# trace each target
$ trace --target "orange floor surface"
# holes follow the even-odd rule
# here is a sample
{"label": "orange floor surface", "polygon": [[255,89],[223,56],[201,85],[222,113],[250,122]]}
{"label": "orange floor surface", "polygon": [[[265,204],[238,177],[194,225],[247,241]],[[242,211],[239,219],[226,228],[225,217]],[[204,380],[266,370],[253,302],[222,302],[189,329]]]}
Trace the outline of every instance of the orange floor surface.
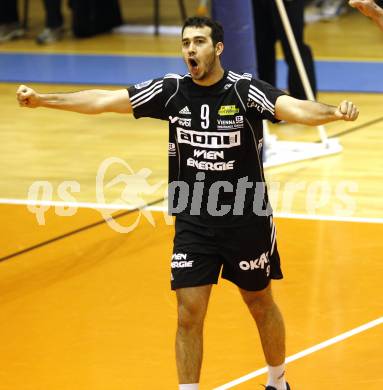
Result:
{"label": "orange floor surface", "polygon": [[[174,357],[174,338],[176,323],[175,295],[170,291],[170,258],[172,246],[173,227],[166,224],[162,213],[153,213],[156,223],[153,227],[143,218],[138,228],[127,234],[116,233],[105,222],[90,228],[86,226],[103,219],[97,211],[80,209],[74,217],[57,217],[52,210],[46,214],[46,226],[38,226],[33,215],[23,206],[0,206],[8,232],[1,237],[0,290],[0,390],[122,390],[175,389],[177,385]],[[287,354],[292,355],[382,316],[382,245],[378,238],[383,234],[383,224],[287,219],[276,219],[285,280],[273,282],[274,294],[284,314],[287,328]],[[205,328],[205,356],[202,370],[201,389],[213,389],[265,366],[255,326],[240,298],[236,287],[223,280],[213,290]],[[381,348],[383,337],[382,326],[377,326],[288,364],[287,374],[293,390],[357,390],[361,389],[380,390],[383,386],[380,369],[383,363]],[[239,389],[258,389],[265,380],[264,375],[235,386]],[[137,211],[117,220],[126,227],[136,219]]]}

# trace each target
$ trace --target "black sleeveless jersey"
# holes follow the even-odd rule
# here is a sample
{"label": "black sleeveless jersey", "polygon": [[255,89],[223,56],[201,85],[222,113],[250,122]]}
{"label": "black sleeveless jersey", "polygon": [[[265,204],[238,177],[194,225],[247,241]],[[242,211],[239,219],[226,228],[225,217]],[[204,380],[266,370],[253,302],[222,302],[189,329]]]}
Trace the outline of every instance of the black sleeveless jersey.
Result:
{"label": "black sleeveless jersey", "polygon": [[150,117],[169,121],[169,212],[197,224],[220,226],[244,225],[258,221],[271,214],[266,189],[262,161],[262,151],[263,135],[262,120],[267,119],[276,122],[274,108],[277,98],[285,93],[262,81],[255,79],[249,74],[237,74],[231,71],[226,71],[223,78],[215,84],[207,87],[195,84],[188,73],[184,76],[169,74],[160,79],[150,80],[128,88],[133,111],[135,118]]}

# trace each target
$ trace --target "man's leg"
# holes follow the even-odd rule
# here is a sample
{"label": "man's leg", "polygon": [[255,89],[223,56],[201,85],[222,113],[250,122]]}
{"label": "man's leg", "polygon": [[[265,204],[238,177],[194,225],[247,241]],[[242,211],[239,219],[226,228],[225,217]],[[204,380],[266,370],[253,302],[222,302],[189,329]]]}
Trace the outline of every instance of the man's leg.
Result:
{"label": "man's leg", "polygon": [[176,338],[176,358],[179,382],[181,384],[195,384],[199,383],[200,373],[202,361],[203,347],[203,326],[209,300],[212,285],[177,289],[176,292],[178,308],[178,324]]}
{"label": "man's leg", "polygon": [[63,26],[63,18],[61,10],[61,0],[43,0],[45,11],[46,12],[45,25],[47,28],[54,29],[58,28]]}
{"label": "man's leg", "polygon": [[19,22],[18,8],[17,4],[17,0],[0,0],[0,43],[12,40],[18,38],[22,37],[25,33]]}
{"label": "man's leg", "polygon": [[280,373],[276,374],[276,378],[270,378],[275,374],[270,367],[278,367],[283,365],[285,360],[285,331],[284,322],[280,311],[273,299],[271,291],[271,282],[264,290],[258,291],[248,291],[240,289],[241,294],[250,311],[256,323],[259,333],[266,361],[269,367],[269,384],[276,387],[276,382],[282,382],[284,387],[284,369],[282,368]]}

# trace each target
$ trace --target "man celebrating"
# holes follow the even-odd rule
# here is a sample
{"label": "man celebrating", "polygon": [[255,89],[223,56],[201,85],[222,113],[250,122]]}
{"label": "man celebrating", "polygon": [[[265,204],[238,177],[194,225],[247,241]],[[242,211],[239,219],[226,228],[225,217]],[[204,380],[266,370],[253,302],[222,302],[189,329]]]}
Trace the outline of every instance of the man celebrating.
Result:
{"label": "man celebrating", "polygon": [[[253,78],[250,74],[239,74],[222,69],[220,58],[224,45],[223,30],[221,24],[204,17],[194,17],[186,20],[182,32],[182,54],[190,73],[183,76],[172,74],[116,91],[92,90],[63,94],[40,94],[25,86],[20,86],[17,92],[18,101],[22,107],[46,107],[91,114],[106,112],[131,113],[137,118],[150,117],[169,121],[169,209],[176,217],[174,248],[172,259],[171,287],[176,291],[178,307],[178,325],[176,339],[176,357],[180,390],[198,390],[202,359],[203,325],[212,285],[217,283],[222,267],[222,277],[236,284],[257,325],[269,371],[267,390],[290,390],[284,376],[285,346],[285,332],[282,316],[272,297],[270,280],[282,278],[274,224],[266,190],[262,162],[262,119],[285,121],[313,125],[339,120],[354,121],[358,115],[357,106],[345,100],[336,107],[314,102],[295,99],[266,83]],[[187,195],[192,187],[192,197]]]}

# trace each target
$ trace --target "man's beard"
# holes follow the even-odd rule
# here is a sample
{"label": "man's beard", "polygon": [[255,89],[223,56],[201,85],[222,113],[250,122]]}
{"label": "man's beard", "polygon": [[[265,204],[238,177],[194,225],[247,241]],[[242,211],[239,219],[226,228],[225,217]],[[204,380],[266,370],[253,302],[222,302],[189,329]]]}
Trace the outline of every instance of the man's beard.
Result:
{"label": "man's beard", "polygon": [[208,60],[205,66],[204,65],[205,70],[202,72],[200,76],[194,77],[194,79],[199,80],[203,80],[207,78],[210,74],[213,68],[214,68],[215,62],[216,60],[214,54],[209,62]]}

